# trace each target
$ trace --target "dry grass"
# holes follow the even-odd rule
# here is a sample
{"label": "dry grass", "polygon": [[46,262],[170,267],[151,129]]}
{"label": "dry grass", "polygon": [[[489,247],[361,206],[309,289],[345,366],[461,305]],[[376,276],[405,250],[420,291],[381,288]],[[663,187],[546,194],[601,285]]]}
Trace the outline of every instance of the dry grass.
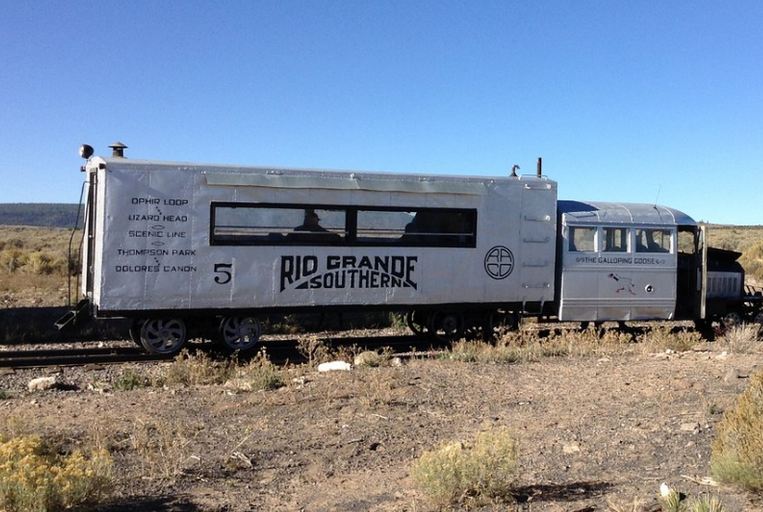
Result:
{"label": "dry grass", "polygon": [[380,369],[364,372],[359,374],[363,382],[363,396],[360,398],[370,407],[381,405],[389,405],[393,404],[399,400],[404,391],[405,374],[398,369]]}
{"label": "dry grass", "polygon": [[486,504],[496,500],[504,500],[511,499],[510,490],[516,479],[517,471],[518,444],[513,434],[505,427],[478,433],[471,443],[454,442],[448,443],[435,450],[424,452],[415,462],[411,470],[411,475],[418,488],[437,506],[445,506],[453,504],[472,505]]}
{"label": "dry grass", "polygon": [[747,275],[763,285],[763,226],[730,226],[726,227],[712,226],[709,230],[710,245],[719,248],[738,251],[744,253],[739,261],[745,269]]}
{"label": "dry grass", "polygon": [[[151,384],[157,386],[191,386],[224,384],[235,389],[249,391],[272,390],[284,385],[283,371],[271,362],[264,351],[260,351],[256,356],[246,363],[241,363],[235,359],[228,358],[216,361],[204,352],[191,353],[184,351],[158,375],[151,380]],[[120,379],[125,387],[141,384],[142,376],[123,375]]]}
{"label": "dry grass", "polygon": [[607,331],[601,336],[593,329],[583,331],[567,331],[558,335],[553,333],[544,338],[531,331],[510,332],[504,335],[493,345],[485,342],[469,341],[458,341],[453,346],[448,358],[461,361],[472,362],[507,363],[526,361],[536,361],[549,357],[557,357],[599,355],[622,350],[632,342],[630,335],[616,331]]}
{"label": "dry grass", "polygon": [[[726,509],[719,497],[712,495],[704,495],[692,498],[687,502],[677,491],[672,491],[666,496],[660,496],[658,500],[661,512],[726,512]],[[645,507],[645,501],[635,497],[632,502],[626,504],[622,504],[611,499],[607,500],[608,509],[612,512],[640,512],[646,510],[655,510],[652,508]]]}
{"label": "dry grass", "polygon": [[129,447],[139,456],[139,477],[155,478],[165,480],[173,480],[185,470],[198,463],[199,458],[191,452],[194,440],[200,430],[180,421],[173,422],[144,420],[138,419],[133,424],[132,431],[129,436]]}
{"label": "dry grass", "polygon": [[742,354],[759,353],[763,344],[760,339],[760,326],[757,324],[741,324],[728,329],[716,342],[717,348],[725,350],[732,353]]}
{"label": "dry grass", "polygon": [[86,453],[77,451],[65,456],[58,455],[37,436],[22,436],[9,439],[0,443],[0,507],[7,512],[38,512],[70,509],[87,504],[94,504],[106,496],[113,477],[111,455],[105,450],[101,449]]}
{"label": "dry grass", "polygon": [[[61,229],[25,227],[0,227],[0,273],[10,274],[17,273],[39,275],[54,275],[65,276],[71,270],[68,261],[68,247],[71,230]],[[75,234],[75,249],[81,233]]]}
{"label": "dry grass", "polygon": [[220,361],[212,359],[208,354],[202,352],[192,353],[184,350],[166,367],[164,371],[155,381],[154,385],[179,385],[186,386],[220,384],[226,382],[234,373],[235,361],[228,359]]}
{"label": "dry grass", "polygon": [[649,330],[642,336],[638,340],[646,353],[662,352],[668,350],[675,352],[683,352],[691,350],[698,345],[704,342],[701,334],[695,331],[681,330],[677,332],[673,332],[671,328],[667,326],[658,326]]}
{"label": "dry grass", "polygon": [[255,358],[243,366],[235,369],[235,374],[237,379],[246,383],[247,390],[255,391],[264,391],[276,389],[284,385],[284,378],[282,370],[272,363],[264,351],[260,351]]}
{"label": "dry grass", "polygon": [[739,397],[734,407],[726,412],[717,429],[717,435],[712,444],[711,463],[711,472],[716,479],[722,482],[738,485],[748,490],[757,491],[763,490],[763,373],[758,373],[753,375],[747,388]]}
{"label": "dry grass", "polygon": [[726,512],[726,509],[721,500],[717,496],[709,495],[705,495],[693,498],[688,504],[688,508],[689,512]]}
{"label": "dry grass", "polygon": [[330,349],[318,336],[312,335],[305,335],[298,338],[298,344],[297,348],[300,354],[307,359],[309,365],[312,366],[330,360],[332,357],[332,353]]}
{"label": "dry grass", "polygon": [[617,330],[608,330],[600,333],[593,329],[568,331],[543,337],[532,331],[510,332],[501,337],[494,345],[483,342],[462,340],[453,344],[451,351],[447,355],[448,359],[467,362],[504,363],[535,361],[551,357],[586,357],[640,351],[644,353],[650,353],[670,350],[678,352],[690,350],[703,341],[699,333],[684,330],[673,333],[669,327],[658,326],[637,337]]}

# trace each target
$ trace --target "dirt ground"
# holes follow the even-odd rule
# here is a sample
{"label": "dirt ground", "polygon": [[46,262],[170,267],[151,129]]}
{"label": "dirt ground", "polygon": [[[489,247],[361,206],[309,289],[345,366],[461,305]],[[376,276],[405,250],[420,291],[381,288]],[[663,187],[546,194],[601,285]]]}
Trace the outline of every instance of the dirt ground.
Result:
{"label": "dirt ground", "polygon": [[[0,387],[11,395],[0,403],[5,430],[29,430],[75,445],[96,434],[107,441],[115,458],[118,477],[111,502],[97,510],[236,511],[263,510],[421,511],[432,508],[408,476],[413,460],[424,451],[447,441],[472,439],[475,433],[493,426],[508,426],[520,439],[520,472],[514,491],[518,504],[497,504],[484,510],[582,511],[613,510],[612,503],[630,511],[635,498],[644,504],[638,511],[652,508],[662,481],[692,496],[708,492],[720,495],[729,510],[763,510],[763,502],[751,493],[697,483],[707,476],[711,442],[723,410],[731,406],[761,361],[761,354],[727,354],[708,344],[687,353],[634,354],[545,359],[540,362],[511,364],[468,363],[438,359],[407,359],[402,367],[358,368],[348,372],[319,373],[305,365],[288,369],[287,385],[274,391],[240,393],[218,385],[208,386],[105,391],[100,383],[110,381],[127,367],[147,370],[134,365],[64,369],[61,377],[73,390],[27,393],[25,383],[45,370],[25,370],[0,377]],[[140,456],[140,444],[152,441],[163,447],[154,457]],[[161,369],[161,363],[152,363],[151,371]]]}

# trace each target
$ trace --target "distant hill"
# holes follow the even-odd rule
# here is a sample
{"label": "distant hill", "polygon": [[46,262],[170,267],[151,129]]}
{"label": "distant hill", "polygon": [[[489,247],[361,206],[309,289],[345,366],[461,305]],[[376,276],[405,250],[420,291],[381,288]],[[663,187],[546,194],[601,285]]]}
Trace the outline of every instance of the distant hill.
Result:
{"label": "distant hill", "polygon": [[78,204],[46,203],[0,203],[0,225],[18,225],[52,227],[72,227],[76,219]]}

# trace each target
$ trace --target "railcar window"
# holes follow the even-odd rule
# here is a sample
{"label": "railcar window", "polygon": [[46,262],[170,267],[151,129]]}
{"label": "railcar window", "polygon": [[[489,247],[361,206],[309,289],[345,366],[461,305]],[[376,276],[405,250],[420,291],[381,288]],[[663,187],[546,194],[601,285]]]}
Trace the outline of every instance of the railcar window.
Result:
{"label": "railcar window", "polygon": [[214,243],[254,244],[306,243],[322,245],[340,243],[345,237],[345,212],[340,210],[307,207],[303,208],[264,206],[255,207],[247,206],[215,206],[213,210],[214,220],[212,239]]}
{"label": "railcar window", "polygon": [[419,209],[393,210],[385,210],[357,209],[356,244],[420,246],[457,246],[473,247],[475,242],[476,215],[474,210]]}
{"label": "railcar window", "polygon": [[603,230],[603,238],[604,244],[602,250],[605,252],[628,252],[628,232],[627,228],[604,227]]}
{"label": "railcar window", "polygon": [[636,252],[649,253],[666,253],[670,252],[671,246],[671,231],[662,229],[636,229]]}
{"label": "railcar window", "polygon": [[315,205],[287,205],[232,203],[212,203],[211,208],[211,219],[210,244],[215,245],[323,245],[390,246],[475,247],[477,211],[472,209],[426,208],[411,208]]}
{"label": "railcar window", "polygon": [[683,230],[679,229],[678,236],[678,252],[686,254],[695,254],[697,247],[696,234],[694,230]]}
{"label": "railcar window", "polygon": [[590,227],[569,227],[569,251],[574,252],[595,252],[595,238],[596,228]]}

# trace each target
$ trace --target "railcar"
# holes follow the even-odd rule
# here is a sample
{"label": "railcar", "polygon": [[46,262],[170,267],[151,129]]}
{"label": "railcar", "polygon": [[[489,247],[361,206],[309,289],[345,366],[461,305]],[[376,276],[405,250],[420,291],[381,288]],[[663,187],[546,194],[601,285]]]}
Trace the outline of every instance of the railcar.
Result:
{"label": "railcar", "polygon": [[85,217],[80,304],[57,323],[62,328],[86,317],[132,319],[131,336],[150,353],[175,353],[189,338],[214,332],[214,339],[230,350],[249,350],[258,345],[263,318],[276,313],[377,308],[404,313],[413,331],[454,339],[468,329],[491,333],[496,324],[531,315],[568,321],[688,319],[700,322],[731,315],[750,315],[750,299],[743,296],[744,275],[733,253],[705,249],[702,230],[688,215],[662,206],[557,201],[557,183],[542,174],[539,161],[537,174],[496,177],[444,176],[229,166],[132,160],[123,157],[123,146],[115,144],[112,158],[94,157],[91,150],[85,150]]}

